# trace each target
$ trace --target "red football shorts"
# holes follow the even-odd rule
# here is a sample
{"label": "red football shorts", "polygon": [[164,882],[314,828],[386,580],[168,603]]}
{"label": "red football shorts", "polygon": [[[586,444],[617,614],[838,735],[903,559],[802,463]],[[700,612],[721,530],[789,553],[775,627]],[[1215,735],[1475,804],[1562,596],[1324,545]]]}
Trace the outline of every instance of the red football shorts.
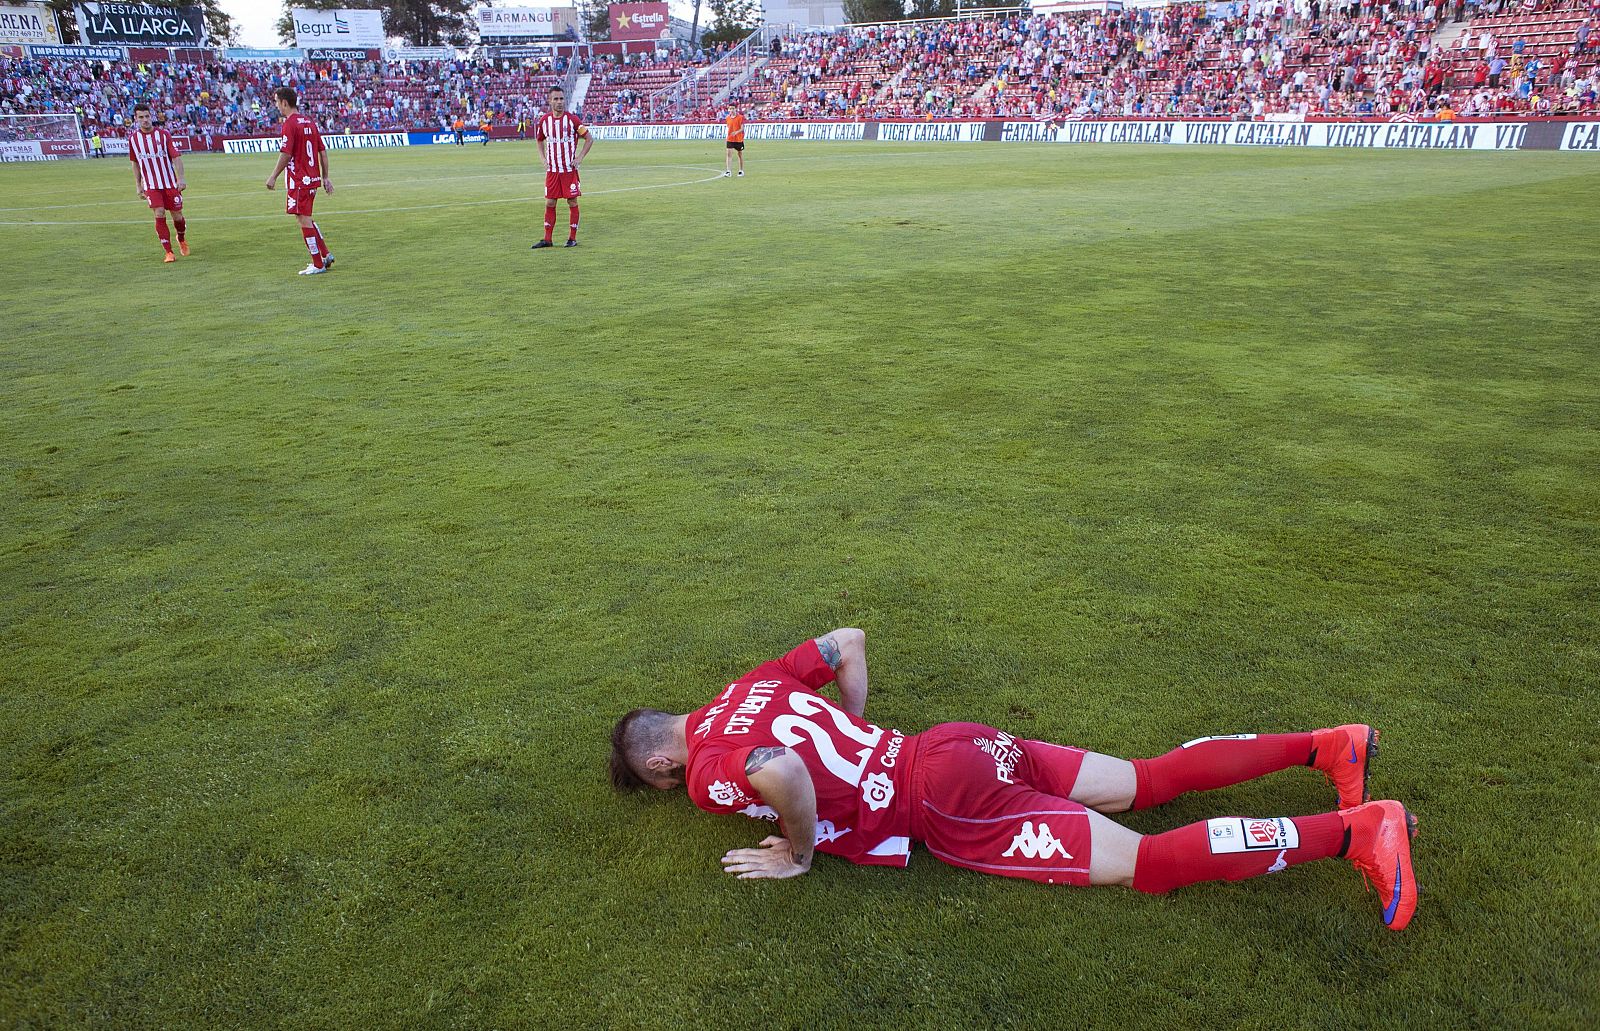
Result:
{"label": "red football shorts", "polygon": [[551,171],[546,173],[545,195],[546,199],[571,199],[581,196],[581,191],[578,171],[558,172]]}
{"label": "red football shorts", "polygon": [[145,193],[147,201],[151,210],[182,211],[182,198],[180,190],[172,189],[147,189]]}
{"label": "red football shorts", "polygon": [[915,770],[911,834],[943,862],[982,872],[1052,883],[1087,885],[1091,842],[1087,809],[1067,798],[1075,784],[1085,752],[1080,749],[1017,738],[980,723],[940,724],[918,736],[918,756]]}
{"label": "red football shorts", "polygon": [[286,213],[292,215],[312,215],[317,187],[303,187],[291,184],[286,190]]}

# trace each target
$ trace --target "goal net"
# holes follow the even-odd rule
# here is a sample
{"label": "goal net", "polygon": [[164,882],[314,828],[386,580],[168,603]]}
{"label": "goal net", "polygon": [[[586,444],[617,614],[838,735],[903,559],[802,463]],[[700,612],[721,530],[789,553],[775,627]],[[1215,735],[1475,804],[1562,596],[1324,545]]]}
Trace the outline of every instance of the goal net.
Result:
{"label": "goal net", "polygon": [[0,114],[0,161],[41,161],[88,157],[88,146],[83,136],[79,117],[74,114],[28,115]]}

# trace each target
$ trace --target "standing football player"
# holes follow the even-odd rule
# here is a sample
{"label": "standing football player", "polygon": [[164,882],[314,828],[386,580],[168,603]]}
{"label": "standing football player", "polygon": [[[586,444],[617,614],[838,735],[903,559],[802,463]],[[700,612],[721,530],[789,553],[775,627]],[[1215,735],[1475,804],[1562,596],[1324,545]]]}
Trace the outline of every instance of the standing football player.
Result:
{"label": "standing football player", "polygon": [[[579,166],[592,147],[592,136],[576,115],[566,112],[564,92],[559,88],[549,90],[549,111],[537,123],[536,139],[541,145],[540,152],[546,175],[544,238],[532,245],[532,249],[551,248],[558,199],[566,199],[569,211],[569,236],[564,246],[575,247],[579,220],[578,199],[581,195]],[[581,149],[576,143],[581,138]]]}
{"label": "standing football player", "polygon": [[186,221],[182,212],[183,203],[182,192],[187,186],[181,156],[170,134],[153,124],[150,105],[140,102],[134,108],[136,129],[128,139],[130,159],[135,168],[138,193],[148,204],[154,215],[156,234],[164,250],[163,261],[168,263],[176,261],[167,223],[167,212],[171,211],[181,254],[189,257],[190,251],[186,241]]}
{"label": "standing football player", "polygon": [[743,113],[736,109],[731,109],[726,118],[725,177],[730,177],[732,173],[732,158],[737,153],[740,178],[744,176],[745,119]]}
{"label": "standing football player", "polygon": [[275,190],[278,177],[287,167],[286,213],[297,218],[305,244],[311,256],[311,264],[300,271],[301,275],[320,274],[332,268],[334,258],[312,215],[315,194],[319,186],[330,195],[333,191],[325,148],[319,131],[311,120],[297,111],[297,95],[291,87],[278,87],[274,94],[276,104],[283,118],[280,156],[273,172],[266,182],[267,190]]}

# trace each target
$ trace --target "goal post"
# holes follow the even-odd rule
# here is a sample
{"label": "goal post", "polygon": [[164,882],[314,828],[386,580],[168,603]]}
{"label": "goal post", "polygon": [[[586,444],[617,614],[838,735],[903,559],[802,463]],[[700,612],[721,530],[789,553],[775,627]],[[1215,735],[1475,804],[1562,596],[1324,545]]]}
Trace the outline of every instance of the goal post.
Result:
{"label": "goal post", "polygon": [[0,162],[41,161],[88,157],[88,144],[83,135],[81,119],[75,114],[0,114]]}

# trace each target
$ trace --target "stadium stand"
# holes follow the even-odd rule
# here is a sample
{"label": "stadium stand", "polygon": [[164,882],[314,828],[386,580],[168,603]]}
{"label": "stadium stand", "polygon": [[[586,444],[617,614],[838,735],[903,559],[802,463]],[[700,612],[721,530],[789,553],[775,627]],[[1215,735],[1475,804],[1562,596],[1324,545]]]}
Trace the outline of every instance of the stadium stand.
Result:
{"label": "stadium stand", "polygon": [[[721,113],[708,101],[748,74],[728,101],[756,120],[1022,117],[1054,119],[1102,116],[1412,116],[1430,118],[1589,114],[1600,110],[1600,0],[1493,0],[1442,14],[1431,0],[1334,4],[1297,0],[1296,6],[1237,4],[1226,17],[1208,17],[1206,5],[1182,4],[1122,11],[910,21],[790,34],[737,66],[720,52],[666,52],[581,62],[592,79],[581,111],[589,121],[711,120]],[[438,130],[459,116],[505,128],[543,108],[543,92],[565,76],[565,59],[506,67],[482,60],[393,64],[378,62],[233,62],[205,53],[196,62],[100,62],[0,58],[0,113],[78,113],[86,130],[124,133],[136,101],[150,101],[171,129],[207,147],[224,136],[272,134],[278,120],[266,98],[277,85],[294,85],[305,98],[302,108],[329,131]],[[695,105],[654,110],[650,98],[693,77]]]}

